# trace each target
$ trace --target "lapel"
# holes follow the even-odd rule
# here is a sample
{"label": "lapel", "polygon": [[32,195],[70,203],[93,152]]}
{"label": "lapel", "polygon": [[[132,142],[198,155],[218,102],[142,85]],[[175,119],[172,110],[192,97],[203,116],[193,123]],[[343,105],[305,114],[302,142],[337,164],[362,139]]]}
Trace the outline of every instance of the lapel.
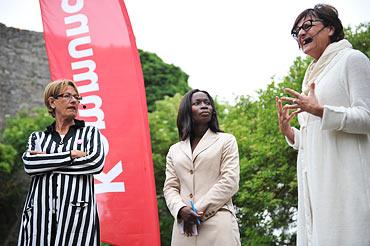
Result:
{"label": "lapel", "polygon": [[218,140],[219,136],[215,133],[209,129],[207,131],[201,139],[198,144],[194,150],[193,154],[191,150],[190,138],[188,137],[186,140],[182,141],[180,145],[181,149],[192,162],[195,160],[198,155]]}
{"label": "lapel", "polygon": [[190,137],[188,137],[188,138],[180,143],[181,150],[185,153],[188,158],[192,161],[192,154],[190,141]]}
{"label": "lapel", "polygon": [[[219,136],[215,133],[209,129],[207,131],[201,139],[198,144],[194,150],[194,151],[192,154],[192,160],[194,161],[198,155],[209,147],[218,140]],[[190,142],[189,145],[190,147]]]}

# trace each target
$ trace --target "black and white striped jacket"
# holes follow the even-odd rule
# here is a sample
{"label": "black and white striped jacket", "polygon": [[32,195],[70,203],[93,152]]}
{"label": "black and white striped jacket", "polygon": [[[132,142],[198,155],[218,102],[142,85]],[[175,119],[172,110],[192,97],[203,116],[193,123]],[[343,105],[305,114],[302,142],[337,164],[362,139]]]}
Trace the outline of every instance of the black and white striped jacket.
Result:
{"label": "black and white striped jacket", "polygon": [[[94,189],[94,181],[93,174],[98,174],[103,170],[105,158],[99,130],[92,126],[85,126],[84,121],[75,120],[75,125],[71,126],[63,141],[55,130],[55,122],[43,132],[35,132],[30,135],[26,151],[22,156],[26,173],[32,176],[31,186],[27,196],[21,222],[18,245],[64,245],[100,245],[100,232],[99,221]],[[80,150],[87,153],[85,157],[71,159],[71,150]],[[45,152],[46,154],[31,155],[28,150],[35,150]]]}

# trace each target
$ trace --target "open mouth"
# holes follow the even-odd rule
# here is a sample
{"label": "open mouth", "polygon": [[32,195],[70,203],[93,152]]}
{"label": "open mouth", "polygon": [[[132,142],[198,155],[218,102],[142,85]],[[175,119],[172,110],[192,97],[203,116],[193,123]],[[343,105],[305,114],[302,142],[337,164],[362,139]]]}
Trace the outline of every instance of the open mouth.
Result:
{"label": "open mouth", "polygon": [[305,45],[312,42],[313,40],[313,38],[312,37],[309,37],[305,38],[301,43],[303,47]]}

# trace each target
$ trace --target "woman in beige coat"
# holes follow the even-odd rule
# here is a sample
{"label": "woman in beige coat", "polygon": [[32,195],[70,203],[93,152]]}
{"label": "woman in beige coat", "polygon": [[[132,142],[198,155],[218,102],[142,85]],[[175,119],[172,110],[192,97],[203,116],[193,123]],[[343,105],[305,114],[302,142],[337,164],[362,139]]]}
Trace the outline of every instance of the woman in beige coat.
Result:
{"label": "woman in beige coat", "polygon": [[182,141],[172,145],[167,155],[166,174],[166,180],[164,186],[164,194],[168,208],[175,219],[172,235],[172,245],[213,245],[227,246],[240,245],[240,239],[238,227],[231,197],[238,191],[239,173],[239,158],[237,145],[234,135],[223,133],[219,128],[217,115],[213,99],[206,91],[192,90],[185,94],[180,104],[177,121],[179,136]]}

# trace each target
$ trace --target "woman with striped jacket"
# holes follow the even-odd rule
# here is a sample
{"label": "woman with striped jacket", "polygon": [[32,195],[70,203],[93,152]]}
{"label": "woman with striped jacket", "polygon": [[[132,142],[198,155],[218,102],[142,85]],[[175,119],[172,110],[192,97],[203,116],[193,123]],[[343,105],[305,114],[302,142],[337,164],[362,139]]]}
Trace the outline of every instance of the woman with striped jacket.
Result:
{"label": "woman with striped jacket", "polygon": [[84,121],[76,120],[77,113],[81,98],[74,82],[70,80],[58,80],[47,85],[44,94],[44,101],[49,113],[56,119],[45,131],[35,132],[30,135],[26,151],[22,156],[26,173],[32,176],[31,186],[25,204],[19,234],[18,245],[100,245],[99,221],[94,189],[94,181],[93,174],[98,174],[103,170],[105,158],[99,130],[92,126],[86,126]]}

